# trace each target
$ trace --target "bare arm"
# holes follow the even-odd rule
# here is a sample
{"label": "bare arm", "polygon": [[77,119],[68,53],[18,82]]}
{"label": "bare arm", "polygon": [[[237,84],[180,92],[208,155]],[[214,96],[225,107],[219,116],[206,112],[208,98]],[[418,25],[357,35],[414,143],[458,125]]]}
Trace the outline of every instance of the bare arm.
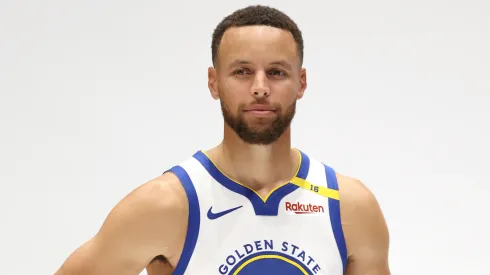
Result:
{"label": "bare arm", "polygon": [[390,275],[388,260],[389,244],[389,234],[385,220],[379,205],[374,195],[360,182],[356,180],[340,176],[339,181],[342,223],[348,252],[348,259],[346,273],[348,275]]}
{"label": "bare arm", "polygon": [[187,202],[185,193],[176,176],[168,173],[143,185],[132,192],[117,204],[111,212],[96,235],[70,255],[55,275],[138,275],[156,255],[163,255],[168,258],[179,257],[174,253],[182,248],[186,233],[187,221]]}

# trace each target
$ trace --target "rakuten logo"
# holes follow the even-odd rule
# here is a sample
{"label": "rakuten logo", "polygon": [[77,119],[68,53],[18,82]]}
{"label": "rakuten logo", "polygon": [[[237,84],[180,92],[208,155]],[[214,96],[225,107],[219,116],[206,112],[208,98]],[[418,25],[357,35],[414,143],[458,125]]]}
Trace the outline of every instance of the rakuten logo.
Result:
{"label": "rakuten logo", "polygon": [[324,207],[320,205],[307,204],[303,204],[299,203],[300,202],[294,203],[286,202],[285,207],[286,205],[286,211],[294,212],[296,214],[303,214],[320,213],[324,213]]}

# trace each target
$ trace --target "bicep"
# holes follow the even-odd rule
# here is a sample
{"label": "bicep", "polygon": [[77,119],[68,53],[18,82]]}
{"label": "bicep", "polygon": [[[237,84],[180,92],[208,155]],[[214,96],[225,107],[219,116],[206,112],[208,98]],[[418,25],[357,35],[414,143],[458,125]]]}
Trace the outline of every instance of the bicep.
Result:
{"label": "bicep", "polygon": [[343,204],[344,208],[343,212],[344,216],[343,224],[347,247],[349,254],[346,270],[346,275],[390,275],[388,260],[389,246],[389,235],[388,228],[378,202],[372,193],[359,183],[360,187],[354,195],[347,195],[348,202]]}
{"label": "bicep", "polygon": [[346,275],[389,275],[390,273],[388,263],[389,239],[388,230],[380,209],[376,206],[372,205],[370,210],[364,210],[367,218],[364,222],[363,230],[358,230],[352,238],[351,246],[353,250],[353,252],[348,262]]}
{"label": "bicep", "polygon": [[346,271],[346,275],[390,275],[388,261],[389,239],[387,227],[382,217],[370,217],[374,218],[366,225],[364,230],[349,235],[351,239],[349,247],[353,250],[348,260]]}

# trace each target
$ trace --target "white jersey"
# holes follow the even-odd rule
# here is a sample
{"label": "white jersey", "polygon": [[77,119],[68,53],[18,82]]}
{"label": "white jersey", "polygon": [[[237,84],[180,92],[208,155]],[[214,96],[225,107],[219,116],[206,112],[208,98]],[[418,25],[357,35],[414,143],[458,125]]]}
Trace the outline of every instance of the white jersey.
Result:
{"label": "white jersey", "polygon": [[189,159],[169,170],[178,176],[186,191],[189,203],[188,230],[182,254],[173,274],[180,275],[236,275],[340,275],[344,273],[346,261],[346,247],[341,225],[337,179],[334,170],[323,163],[311,159],[305,154],[298,150],[301,157],[300,167],[294,179],[272,191],[267,197],[262,197],[256,192],[224,175],[203,151],[199,151]]}

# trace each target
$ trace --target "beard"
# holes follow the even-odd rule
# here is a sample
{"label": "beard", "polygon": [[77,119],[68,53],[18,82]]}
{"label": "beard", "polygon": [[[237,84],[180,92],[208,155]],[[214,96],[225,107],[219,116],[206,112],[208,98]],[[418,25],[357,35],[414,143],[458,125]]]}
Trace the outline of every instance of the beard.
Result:
{"label": "beard", "polygon": [[[245,117],[243,111],[246,106],[245,104],[241,104],[238,108],[237,115],[233,115],[229,107],[221,99],[220,101],[223,117],[226,124],[246,143],[253,145],[268,145],[276,141],[289,127],[295,115],[296,101],[295,101],[283,112],[281,106],[274,106],[277,115],[272,121],[269,119],[261,119],[253,125],[253,124],[247,122]],[[255,104],[267,104],[264,102],[255,102]]]}

